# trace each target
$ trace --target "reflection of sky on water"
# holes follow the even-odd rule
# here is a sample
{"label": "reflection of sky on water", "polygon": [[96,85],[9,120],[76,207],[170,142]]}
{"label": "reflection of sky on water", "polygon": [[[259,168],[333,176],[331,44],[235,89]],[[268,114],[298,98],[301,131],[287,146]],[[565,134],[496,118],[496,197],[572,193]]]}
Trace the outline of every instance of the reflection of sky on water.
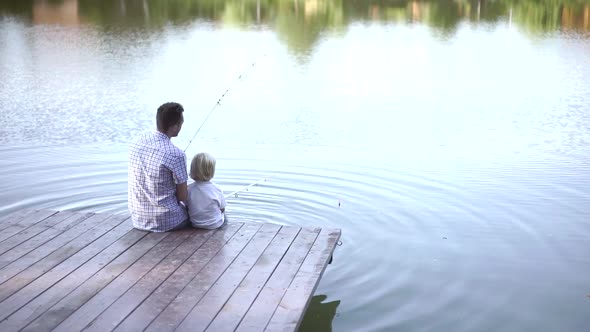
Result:
{"label": "reflection of sky on water", "polygon": [[153,108],[164,100],[180,100],[186,108],[185,137],[179,137],[179,145],[183,146],[224,91],[231,90],[196,138],[219,144],[296,144],[362,147],[369,143],[386,151],[403,151],[403,146],[391,146],[391,142],[412,141],[411,150],[451,153],[468,151],[472,154],[522,153],[536,147],[569,153],[589,140],[579,130],[588,128],[586,93],[590,42],[569,34],[532,38],[505,24],[482,28],[463,24],[450,41],[437,39],[433,30],[424,25],[378,26],[351,25],[345,35],[326,35],[306,63],[301,64],[289,54],[279,40],[269,31],[212,30],[198,23],[157,32],[131,30],[103,33],[90,26],[73,28],[54,25],[24,26],[20,21],[3,22],[0,35],[6,46],[0,53],[3,77],[1,102],[6,109],[27,109],[24,113],[8,112],[1,118],[0,141],[15,143],[37,142],[48,143],[109,141],[126,142],[145,128],[152,128]]}

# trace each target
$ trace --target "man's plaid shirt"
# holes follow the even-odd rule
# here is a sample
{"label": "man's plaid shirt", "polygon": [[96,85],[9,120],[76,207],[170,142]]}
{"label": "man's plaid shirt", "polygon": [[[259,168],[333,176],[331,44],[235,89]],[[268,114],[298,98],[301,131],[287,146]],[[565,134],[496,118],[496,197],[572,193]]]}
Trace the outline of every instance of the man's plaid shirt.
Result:
{"label": "man's plaid shirt", "polygon": [[176,195],[176,184],[187,182],[186,154],[173,144],[168,136],[160,132],[154,132],[143,135],[129,147],[128,182],[128,207],[130,211],[134,227],[139,229],[156,232],[163,232],[171,230],[188,218],[185,208],[179,204]]}

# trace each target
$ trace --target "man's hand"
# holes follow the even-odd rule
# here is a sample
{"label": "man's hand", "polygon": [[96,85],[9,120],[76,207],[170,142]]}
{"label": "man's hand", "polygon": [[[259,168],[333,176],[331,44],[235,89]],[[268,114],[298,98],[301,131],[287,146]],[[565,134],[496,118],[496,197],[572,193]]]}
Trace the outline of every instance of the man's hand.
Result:
{"label": "man's hand", "polygon": [[179,202],[181,202],[186,208],[187,204],[187,199],[188,193],[187,188],[187,184],[185,181],[184,183],[178,184],[176,186],[176,196]]}

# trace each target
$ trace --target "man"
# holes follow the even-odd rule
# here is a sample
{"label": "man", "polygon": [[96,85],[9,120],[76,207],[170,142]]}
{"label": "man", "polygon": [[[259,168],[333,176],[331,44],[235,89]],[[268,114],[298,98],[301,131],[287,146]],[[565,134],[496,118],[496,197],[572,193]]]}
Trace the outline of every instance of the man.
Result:
{"label": "man", "polygon": [[175,103],[165,103],[157,109],[157,131],[145,134],[139,137],[129,148],[128,182],[128,204],[134,228],[156,232],[164,232],[188,226],[188,217],[186,209],[187,191],[187,179],[186,156],[184,152],[173,144],[170,139],[178,135],[184,122],[182,105]]}

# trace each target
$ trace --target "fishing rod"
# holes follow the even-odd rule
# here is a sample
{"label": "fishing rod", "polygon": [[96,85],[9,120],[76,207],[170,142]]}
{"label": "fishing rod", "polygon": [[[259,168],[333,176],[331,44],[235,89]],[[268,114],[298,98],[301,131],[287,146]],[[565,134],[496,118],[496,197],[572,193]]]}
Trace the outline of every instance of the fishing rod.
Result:
{"label": "fishing rod", "polygon": [[256,186],[257,185],[262,182],[266,182],[267,178],[263,178],[240,189],[224,196],[226,199],[232,196],[236,196],[237,198],[237,194],[243,191],[248,191],[250,187]]}
{"label": "fishing rod", "polygon": [[[258,60],[256,60],[250,64],[237,78],[225,91],[218,100],[212,108],[207,115],[204,120],[198,128],[189,142],[186,147],[183,151],[186,152],[186,151],[199,132],[203,126],[207,121],[216,108],[221,105],[221,101],[225,96],[231,89],[235,84],[236,82],[241,80],[244,75],[253,67],[255,66]],[[266,54],[262,55],[266,57]]]}
{"label": "fishing rod", "polygon": [[[197,135],[209,118],[221,103],[222,100],[235,84],[239,81],[255,66],[258,61],[258,59],[249,65],[225,91],[220,97],[211,109],[192,137],[186,147],[183,151],[186,152]],[[248,185],[223,197],[228,198],[235,195],[237,198],[237,194],[245,190],[247,191],[249,188],[267,180],[268,179],[264,178]],[[264,53],[263,56],[267,56]]]}

